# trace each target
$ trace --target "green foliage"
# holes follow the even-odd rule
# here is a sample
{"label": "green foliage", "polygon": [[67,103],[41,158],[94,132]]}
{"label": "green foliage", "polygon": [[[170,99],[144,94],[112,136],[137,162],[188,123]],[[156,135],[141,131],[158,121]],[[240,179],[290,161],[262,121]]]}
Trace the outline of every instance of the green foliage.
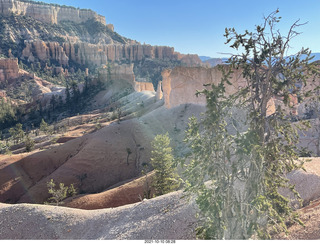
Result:
{"label": "green foliage", "polygon": [[302,147],[299,151],[299,157],[310,157],[314,156],[312,155],[312,151],[308,150],[308,148],[306,147]]}
{"label": "green foliage", "polygon": [[39,128],[41,132],[42,132],[47,135],[49,130],[48,124],[46,123],[44,119],[42,119],[40,124],[40,128]]}
{"label": "green foliage", "polygon": [[[290,200],[278,193],[280,188],[289,188],[294,194],[295,198],[299,200],[299,195],[285,177],[287,173],[302,167],[303,161],[299,160],[297,144],[299,139],[297,131],[307,128],[307,123],[292,124],[290,115],[279,106],[271,116],[267,114],[269,100],[274,97],[282,97],[284,106],[291,108],[290,98],[295,95],[303,99],[306,95],[297,83],[305,85],[308,77],[314,73],[310,60],[310,51],[303,49],[295,56],[286,59],[285,55],[289,47],[290,40],[298,34],[295,29],[299,24],[295,23],[286,36],[282,36],[275,28],[280,19],[276,16],[278,10],[265,18],[264,24],[256,26],[255,32],[245,31],[245,34],[239,34],[233,29],[226,29],[226,35],[227,41],[233,48],[243,50],[243,54],[231,56],[229,67],[220,67],[223,77],[219,85],[206,85],[206,89],[199,91],[196,95],[205,95],[207,102],[207,109],[204,117],[199,123],[195,118],[191,119],[186,135],[185,142],[189,145],[190,153],[187,157],[189,163],[185,172],[187,192],[196,194],[199,207],[202,226],[197,229],[199,237],[205,239],[249,239],[255,234],[264,239],[270,238],[273,232],[287,232],[286,222],[293,222],[301,223],[290,205]],[[232,95],[226,95],[226,87],[230,85],[229,79],[232,75],[232,69],[241,69],[248,85]]]}
{"label": "green foliage", "polygon": [[26,152],[31,152],[34,148],[35,144],[34,140],[31,139],[29,135],[27,135],[25,139],[25,142]]}
{"label": "green foliage", "polygon": [[[57,41],[61,43],[65,41],[60,35],[65,35],[66,33],[62,28],[57,25],[52,25],[39,21],[38,21],[33,18],[27,16],[15,15],[13,14],[8,16],[0,15],[0,38],[1,48],[3,52],[8,56],[10,48],[14,57],[20,57],[23,49],[25,45],[24,46],[25,35],[19,31],[27,27],[29,29],[35,29],[39,35],[39,39],[46,41]],[[12,40],[11,35],[6,34],[8,31],[13,32],[16,38]]]}
{"label": "green foliage", "polygon": [[143,59],[142,61],[136,62],[134,64],[134,73],[137,79],[138,78],[142,78],[146,80],[148,82],[152,82],[155,89],[157,89],[158,84],[159,83],[157,82],[162,80],[162,76],[161,74],[163,70],[167,69],[171,69],[178,66],[182,66],[183,65],[181,61],[166,60],[156,59]]}
{"label": "green foliage", "polygon": [[54,182],[52,178],[50,182],[47,182],[48,192],[48,193],[52,196],[48,199],[54,202],[54,204],[58,206],[60,203],[61,205],[62,200],[66,198],[67,196],[68,187],[65,187],[63,183],[60,183],[58,189],[55,189],[56,184]]}
{"label": "green foliage", "polygon": [[145,176],[144,177],[144,187],[143,198],[150,199],[154,196],[152,196],[152,191],[151,186],[149,182],[149,179],[147,173],[148,171],[147,166],[148,165],[144,164],[142,165],[144,169],[141,171],[141,175]]}
{"label": "green foliage", "polygon": [[95,131],[100,130],[102,127],[101,123],[99,122],[98,121],[95,125]]}
{"label": "green foliage", "polygon": [[1,141],[0,142],[0,154],[4,154],[4,152],[5,152],[7,148],[5,144]]}
{"label": "green foliage", "polygon": [[151,157],[151,164],[153,167],[155,172],[155,176],[152,185],[155,189],[155,193],[157,196],[165,194],[177,189],[180,184],[180,180],[178,175],[175,171],[174,162],[174,158],[172,154],[172,149],[170,146],[170,140],[168,133],[163,135],[157,135],[154,139],[151,144],[152,148]]}
{"label": "green foliage", "polygon": [[20,82],[22,83],[17,83],[17,85],[13,86],[8,86],[4,85],[4,88],[6,91],[7,96],[11,98],[12,99],[18,99],[23,100],[27,102],[31,102],[32,100],[32,92],[35,88],[36,87],[36,83],[34,82]]}
{"label": "green foliage", "polygon": [[122,112],[121,108],[119,106],[116,110],[117,121],[118,123],[119,124],[121,120]]}
{"label": "green foliage", "polygon": [[9,129],[9,132],[16,144],[20,142],[24,137],[25,136],[24,132],[22,128],[22,124],[18,123],[17,125],[16,123],[16,126]]}
{"label": "green foliage", "polygon": [[51,6],[55,7],[66,8],[74,9],[78,9],[78,8],[71,6],[56,4],[52,3],[48,3],[40,1],[28,0],[18,0],[22,2],[31,3],[37,5]]}
{"label": "green foliage", "polygon": [[71,184],[68,189],[68,196],[72,197],[76,195],[77,193],[77,189],[73,186],[75,185]]}
{"label": "green foliage", "polygon": [[0,98],[0,129],[3,129],[13,125],[16,121],[17,117],[16,116],[17,111],[15,107],[11,104],[10,100],[5,100],[2,98]]}
{"label": "green foliage", "polygon": [[51,200],[51,204],[55,204],[57,206],[63,203],[62,201],[66,198],[70,196],[75,196],[77,193],[77,191],[72,183],[69,187],[65,186],[64,187],[64,183],[60,183],[59,186],[59,188],[56,188],[56,184],[54,182],[52,178],[48,183],[47,181],[48,192],[51,196],[49,199],[50,202]]}

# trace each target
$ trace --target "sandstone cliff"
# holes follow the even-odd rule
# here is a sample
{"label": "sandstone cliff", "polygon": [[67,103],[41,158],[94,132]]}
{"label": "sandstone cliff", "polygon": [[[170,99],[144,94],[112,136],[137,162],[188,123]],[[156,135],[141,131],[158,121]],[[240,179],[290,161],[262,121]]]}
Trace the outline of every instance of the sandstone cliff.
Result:
{"label": "sandstone cliff", "polygon": [[153,84],[150,82],[137,82],[136,80],[135,84],[135,88],[134,86],[135,91],[139,92],[144,91],[150,91],[155,92]]}
{"label": "sandstone cliff", "polygon": [[[82,10],[70,7],[20,0],[0,0],[0,44],[0,53],[9,56],[13,56],[23,60],[24,64],[28,65],[35,62],[59,64],[64,67],[72,66],[84,68],[104,65],[109,62],[131,63],[132,62],[138,63],[147,60],[158,60],[163,61],[165,68],[169,68],[179,65],[184,64],[188,66],[198,66],[203,64],[197,55],[186,55],[175,52],[174,47],[161,46],[141,45],[140,43],[121,36],[115,32],[112,24],[107,24],[94,12],[90,10]],[[163,68],[156,67],[147,71],[153,79],[155,87]],[[157,62],[152,66],[158,66]],[[157,75],[153,74],[158,71]]]}
{"label": "sandstone cliff", "polygon": [[[198,97],[197,98],[195,94],[197,90],[204,90],[204,84],[216,84],[220,83],[222,76],[221,72],[216,68],[194,67],[177,67],[172,70],[166,70],[162,72],[163,81],[162,82],[164,102],[166,107],[171,108],[183,104],[191,103],[195,104],[206,105],[206,99],[202,96]],[[231,80],[232,86],[227,86],[226,89],[227,94],[230,94],[238,90],[239,84],[244,81],[242,77],[241,71],[235,69],[233,76]]]}
{"label": "sandstone cliff", "polygon": [[159,82],[158,83],[156,94],[156,99],[158,100],[162,100],[163,96],[162,87],[162,82],[161,81]]}
{"label": "sandstone cliff", "polygon": [[[172,70],[166,70],[162,72],[163,81],[162,82],[162,86],[164,102],[167,108],[172,108],[184,104],[189,104],[187,103],[202,105],[206,105],[206,100],[204,96],[200,96],[198,97],[195,95],[197,90],[204,90],[204,84],[213,84],[217,85],[221,82],[222,74],[218,67],[209,68],[207,67],[177,67]],[[226,85],[226,94],[232,94],[242,87],[246,87],[246,81],[242,75],[242,71],[235,69],[232,76],[229,80],[232,85]],[[281,100],[272,98],[268,101],[268,108],[267,115],[270,115],[274,113]],[[159,97],[161,92],[161,83],[159,83],[158,89]],[[294,99],[292,106],[298,103]],[[291,112],[295,113],[294,110]]]}
{"label": "sandstone cliff", "polygon": [[102,79],[103,80],[107,82],[118,81],[124,81],[130,84],[134,87],[135,77],[133,71],[133,64],[122,64],[120,65],[115,63],[110,65],[110,69],[108,69],[107,65],[102,66],[100,70],[99,71],[99,75]]}
{"label": "sandstone cliff", "polygon": [[85,42],[75,43],[68,42],[61,45],[57,42],[46,42],[37,40],[35,41],[25,42],[25,47],[22,52],[21,58],[29,61],[30,62],[34,62],[36,58],[42,61],[44,61],[52,59],[57,61],[60,65],[67,66],[70,60],[81,65],[89,64],[100,66],[106,64],[107,62],[124,61],[128,61],[132,62],[136,61],[140,61],[144,59],[148,59],[172,60],[176,61],[181,60],[181,62],[190,66],[195,65],[200,65],[201,62],[197,55],[183,55],[174,51],[174,48],[165,46],[157,46],[134,44],[115,44],[97,45]]}
{"label": "sandstone cliff", "polygon": [[115,63],[110,65],[110,74],[107,73],[109,73],[108,68],[106,65],[101,68],[99,72],[100,77],[104,80],[108,82],[113,81],[119,82],[123,81],[128,83],[132,86],[134,90],[138,92],[145,91],[153,91],[154,93],[154,88],[152,83],[150,82],[142,82],[136,81],[133,69],[134,64],[117,64]]}
{"label": "sandstone cliff", "polygon": [[18,78],[19,76],[19,70],[18,63],[18,59],[14,59],[9,58],[11,59],[0,59],[0,83],[3,82]]}
{"label": "sandstone cliff", "polygon": [[12,14],[29,16],[35,19],[46,23],[53,24],[57,24],[63,21],[71,21],[77,23],[85,22],[90,19],[93,19],[105,25],[106,25],[106,21],[104,16],[99,15],[95,12],[91,10],[85,9],[79,9],[72,7],[62,6],[51,4],[42,3],[36,2],[28,2],[16,0],[0,0],[0,13],[4,15],[8,15]]}

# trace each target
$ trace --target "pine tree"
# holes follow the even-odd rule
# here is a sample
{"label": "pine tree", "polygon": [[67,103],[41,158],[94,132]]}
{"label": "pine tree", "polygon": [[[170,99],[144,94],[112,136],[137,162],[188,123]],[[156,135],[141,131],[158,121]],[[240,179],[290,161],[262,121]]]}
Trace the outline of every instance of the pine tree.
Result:
{"label": "pine tree", "polygon": [[13,138],[16,144],[20,142],[24,137],[25,136],[24,132],[22,128],[22,124],[18,123],[15,127],[11,128],[10,128],[9,132],[10,134]]}
{"label": "pine tree", "polygon": [[[310,50],[303,49],[294,56],[286,57],[290,40],[298,34],[294,29],[300,25],[296,22],[292,25],[287,35],[283,36],[274,28],[280,19],[276,11],[265,18],[263,24],[256,26],[255,32],[246,31],[242,34],[238,34],[234,28],[226,29],[227,42],[234,48],[244,50],[242,54],[232,56],[229,67],[223,66],[220,69],[224,77],[218,85],[206,85],[206,89],[197,93],[205,96],[207,101],[207,109],[204,118],[198,122],[195,118],[191,119],[186,135],[186,142],[189,146],[190,153],[187,157],[189,163],[185,172],[187,192],[196,194],[201,218],[202,226],[198,228],[198,233],[201,238],[208,239],[250,239],[255,233],[261,238],[271,238],[271,229],[278,232],[287,231],[286,222],[300,222],[296,213],[294,213],[289,199],[279,193],[279,188],[291,189],[298,200],[300,196],[288,182],[285,175],[295,169],[301,168],[303,163],[299,158],[297,145],[299,138],[297,130],[307,128],[307,123],[292,124],[290,115],[279,105],[271,116],[267,114],[269,100],[275,97],[282,98],[284,107],[291,108],[290,98],[297,96],[302,100],[307,94],[296,83],[300,83],[305,87],[307,78],[314,72],[310,59]],[[226,93],[226,86],[230,85],[229,78],[232,74],[232,69],[240,69],[248,85],[232,95]]]}
{"label": "pine tree", "polygon": [[53,95],[51,97],[50,103],[52,111],[53,111],[56,109],[57,99],[56,101],[56,97],[57,96]]}
{"label": "pine tree", "polygon": [[167,133],[163,135],[157,135],[151,143],[152,147],[151,158],[151,164],[153,167],[155,172],[155,176],[152,185],[155,189],[155,192],[157,196],[165,194],[170,192],[178,188],[180,184],[179,177],[175,171],[174,162],[174,158],[172,154],[172,149],[170,146],[170,139]]}
{"label": "pine tree", "polygon": [[40,131],[41,131],[45,134],[47,134],[49,130],[48,124],[43,120],[45,119],[42,119],[40,125],[40,129],[39,127]]}
{"label": "pine tree", "polygon": [[65,92],[66,94],[66,105],[69,106],[70,106],[71,100],[70,93],[70,89],[68,84],[67,83]]}
{"label": "pine tree", "polygon": [[34,148],[35,143],[34,140],[31,139],[29,135],[27,135],[25,140],[25,144],[26,152],[31,152]]}

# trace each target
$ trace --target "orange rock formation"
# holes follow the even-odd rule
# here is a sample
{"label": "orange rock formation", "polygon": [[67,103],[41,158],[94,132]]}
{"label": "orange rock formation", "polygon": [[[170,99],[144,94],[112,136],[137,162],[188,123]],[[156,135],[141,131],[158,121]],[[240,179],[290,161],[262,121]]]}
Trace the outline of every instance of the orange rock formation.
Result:
{"label": "orange rock formation", "polygon": [[15,79],[19,77],[19,70],[18,63],[18,59],[8,58],[10,59],[0,59],[0,82],[3,82],[7,80]]}
{"label": "orange rock formation", "polygon": [[59,43],[55,42],[31,41],[33,42],[26,42],[26,46],[22,53],[22,58],[33,62],[35,57],[42,61],[53,59],[59,62],[60,65],[68,66],[69,59],[70,60],[83,65],[89,63],[99,66],[105,64],[109,61],[111,62],[118,61],[140,61],[146,58],[166,60],[180,60],[184,63],[190,66],[193,65],[200,65],[201,61],[197,55],[185,55],[175,52],[174,48],[165,46],[157,46],[134,44],[128,44],[124,45],[120,44],[111,44],[99,45],[82,42],[78,43],[72,43],[70,42],[64,43],[61,47]]}

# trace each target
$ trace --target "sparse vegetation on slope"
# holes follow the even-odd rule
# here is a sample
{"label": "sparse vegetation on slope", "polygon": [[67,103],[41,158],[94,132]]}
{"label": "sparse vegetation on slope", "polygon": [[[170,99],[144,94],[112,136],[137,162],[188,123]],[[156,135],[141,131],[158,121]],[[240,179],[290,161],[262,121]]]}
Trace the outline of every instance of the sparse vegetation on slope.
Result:
{"label": "sparse vegetation on slope", "polygon": [[16,113],[17,112],[16,107],[11,104],[10,100],[5,100],[4,98],[0,98],[0,130],[2,130],[2,129],[13,125],[16,121],[17,120]]}
{"label": "sparse vegetation on slope", "polygon": [[[48,183],[47,181],[48,192],[51,196],[48,200],[50,201],[57,206],[63,203],[61,202],[69,196],[73,196],[77,194],[76,189],[75,189],[73,184],[72,184],[68,187],[69,186],[64,186],[64,183],[60,183],[59,186],[59,188],[56,188],[56,184],[54,182],[52,178]],[[45,202],[49,204],[51,203],[49,202]]]}

